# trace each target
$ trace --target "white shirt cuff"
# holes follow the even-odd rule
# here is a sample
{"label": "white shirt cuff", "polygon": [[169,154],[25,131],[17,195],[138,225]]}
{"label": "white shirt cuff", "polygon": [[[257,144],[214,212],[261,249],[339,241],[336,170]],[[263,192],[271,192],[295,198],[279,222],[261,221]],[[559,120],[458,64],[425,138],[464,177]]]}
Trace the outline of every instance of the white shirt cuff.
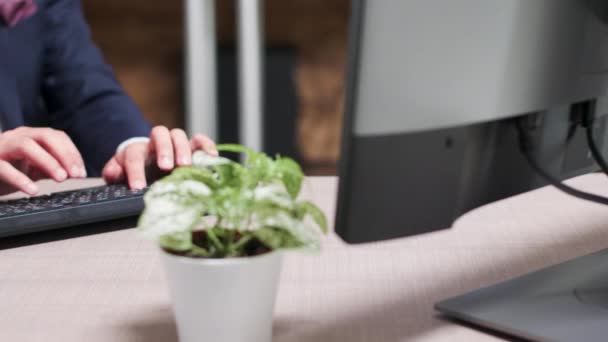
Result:
{"label": "white shirt cuff", "polygon": [[133,143],[136,143],[143,142],[147,143],[151,140],[147,137],[133,137],[124,141],[120,144],[119,145],[116,150],[116,153],[118,153],[125,149],[127,146]]}

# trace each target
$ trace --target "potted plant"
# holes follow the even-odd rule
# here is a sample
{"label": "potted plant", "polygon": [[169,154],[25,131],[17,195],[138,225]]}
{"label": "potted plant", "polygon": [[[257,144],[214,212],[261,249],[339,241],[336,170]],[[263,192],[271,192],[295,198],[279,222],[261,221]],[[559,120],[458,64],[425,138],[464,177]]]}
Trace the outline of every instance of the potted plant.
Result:
{"label": "potted plant", "polygon": [[283,250],[292,249],[319,250],[319,230],[327,232],[327,220],[321,210],[311,202],[298,200],[303,174],[298,164],[291,159],[282,157],[272,158],[239,145],[218,145],[218,151],[246,153],[246,161],[242,164],[223,157],[214,157],[201,152],[193,154],[193,166],[177,168],[169,175],[153,184],[144,197],[145,207],[138,224],[139,229],[145,236],[158,241],[170,291],[180,341],[249,342],[272,340],[272,319]]}

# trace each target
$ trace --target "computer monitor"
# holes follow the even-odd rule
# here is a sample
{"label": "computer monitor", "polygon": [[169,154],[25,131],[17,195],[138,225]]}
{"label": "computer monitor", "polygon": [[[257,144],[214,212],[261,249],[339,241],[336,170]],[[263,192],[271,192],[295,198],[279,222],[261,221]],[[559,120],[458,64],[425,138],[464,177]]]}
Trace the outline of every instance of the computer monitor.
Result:
{"label": "computer monitor", "polygon": [[[595,132],[596,156],[608,152],[608,110],[608,0],[389,0],[375,1],[355,0],[352,7],[349,61],[336,221],[336,233],[349,243],[359,243],[419,234],[447,228],[462,214],[481,205],[545,185],[599,169],[591,156],[585,134]],[[608,291],[597,291],[598,286],[608,290],[608,254],[608,250],[440,302],[435,308],[451,317],[533,340],[571,340],[604,341],[608,331],[605,325]],[[581,121],[591,130],[581,130]]]}
{"label": "computer monitor", "polygon": [[599,151],[607,151],[608,75],[608,1],[602,0],[449,0],[393,0],[373,1],[357,0],[352,2],[350,46],[336,225],[336,231],[346,242],[357,243],[407,236],[447,228],[462,214],[478,206],[545,185],[546,181],[532,169],[520,151],[515,119],[526,115],[536,124],[534,159],[556,178],[564,179],[596,170],[597,166],[591,158],[583,130],[578,128],[574,111],[582,103],[593,103],[595,117],[594,128]]}

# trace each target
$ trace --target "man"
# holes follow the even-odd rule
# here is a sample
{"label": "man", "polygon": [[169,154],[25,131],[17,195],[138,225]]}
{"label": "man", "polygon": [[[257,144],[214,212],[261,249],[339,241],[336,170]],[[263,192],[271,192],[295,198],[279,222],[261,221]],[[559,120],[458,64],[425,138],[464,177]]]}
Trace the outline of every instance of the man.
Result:
{"label": "man", "polygon": [[133,188],[146,187],[145,167],[157,165],[160,170],[168,171],[177,166],[191,164],[191,150],[203,149],[212,154],[217,154],[213,141],[199,133],[191,139],[180,129],[169,130],[161,126],[151,129],[131,99],[124,93],[93,43],[78,0],[0,0],[0,130],[0,194],[20,190],[32,195],[39,192],[34,180],[42,178],[51,178],[57,181],[89,175],[101,175],[109,182],[126,181]]}

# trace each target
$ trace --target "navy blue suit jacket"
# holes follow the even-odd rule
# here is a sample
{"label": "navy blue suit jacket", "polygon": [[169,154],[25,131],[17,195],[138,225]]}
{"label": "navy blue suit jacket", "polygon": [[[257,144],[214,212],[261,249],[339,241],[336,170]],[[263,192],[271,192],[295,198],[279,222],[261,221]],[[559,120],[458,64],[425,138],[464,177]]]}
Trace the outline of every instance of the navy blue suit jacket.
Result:
{"label": "navy blue suit jacket", "polygon": [[98,174],[102,167],[113,155],[118,144],[133,136],[148,136],[150,128],[133,102],[124,92],[116,80],[111,69],[104,61],[100,52],[93,43],[78,0],[36,0],[38,7],[36,14],[9,28],[0,18],[0,121],[4,130],[22,126],[52,127],[67,132],[81,152],[90,174]]}

